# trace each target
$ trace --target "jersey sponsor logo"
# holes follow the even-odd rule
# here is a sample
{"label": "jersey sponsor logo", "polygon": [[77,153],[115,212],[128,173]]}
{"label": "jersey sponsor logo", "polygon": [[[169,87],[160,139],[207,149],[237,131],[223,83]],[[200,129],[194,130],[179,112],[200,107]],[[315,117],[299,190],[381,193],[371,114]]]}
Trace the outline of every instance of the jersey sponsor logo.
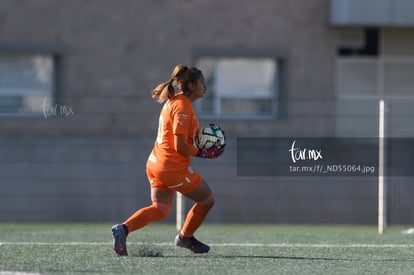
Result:
{"label": "jersey sponsor logo", "polygon": [[184,124],[184,120],[188,119],[189,117],[189,115],[184,113],[179,113],[178,115],[177,113],[178,120],[177,118],[177,123],[182,126]]}
{"label": "jersey sponsor logo", "polygon": [[190,116],[189,115],[184,113],[181,113],[176,115],[181,118],[186,119]]}

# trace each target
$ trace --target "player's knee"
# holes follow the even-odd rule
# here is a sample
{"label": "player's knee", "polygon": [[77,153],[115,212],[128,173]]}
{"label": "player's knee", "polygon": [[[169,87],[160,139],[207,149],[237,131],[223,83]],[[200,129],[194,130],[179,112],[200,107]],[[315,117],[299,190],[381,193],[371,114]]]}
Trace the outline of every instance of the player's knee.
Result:
{"label": "player's knee", "polygon": [[215,197],[213,193],[211,193],[208,197],[201,201],[199,203],[207,207],[211,207],[210,208],[214,206],[215,202]]}
{"label": "player's knee", "polygon": [[160,219],[162,219],[166,218],[169,214],[171,210],[172,206],[171,204],[167,204],[163,203],[153,202],[153,206],[158,210]]}

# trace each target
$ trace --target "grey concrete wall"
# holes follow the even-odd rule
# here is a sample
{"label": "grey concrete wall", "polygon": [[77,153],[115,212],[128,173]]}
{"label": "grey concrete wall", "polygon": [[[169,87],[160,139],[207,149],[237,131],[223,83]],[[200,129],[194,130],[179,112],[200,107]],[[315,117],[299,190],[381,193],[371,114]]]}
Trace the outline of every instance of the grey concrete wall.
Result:
{"label": "grey concrete wall", "polygon": [[[122,138],[94,136],[14,136],[10,135],[0,138],[0,202],[0,221],[19,222],[45,221],[50,222],[80,221],[84,222],[121,221],[137,209],[150,203],[149,196],[149,186],[145,173],[145,162],[153,140],[144,138]],[[207,220],[213,222],[226,222],[301,223],[375,223],[376,199],[376,183],[374,178],[340,179],[335,178],[301,177],[297,178],[243,177],[237,176],[235,140],[231,139],[225,153],[221,158],[214,160],[195,159],[194,166],[213,189],[217,197],[217,203]],[[174,221],[173,213],[167,221]],[[187,207],[192,206],[187,200]]]}
{"label": "grey concrete wall", "polygon": [[[75,113],[70,120],[56,120],[9,118],[1,118],[2,132],[21,133],[91,133],[121,135],[147,135],[153,132],[159,107],[149,96],[152,88],[160,82],[168,79],[176,63],[191,64],[193,50],[199,47],[235,49],[244,48],[257,50],[264,49],[280,49],[287,52],[289,70],[287,98],[292,99],[317,99],[312,104],[317,108],[309,108],[307,102],[286,101],[289,121],[281,120],[259,122],[233,121],[225,125],[227,130],[239,134],[241,128],[253,128],[263,134],[278,134],[295,131],[322,134],[332,133],[330,115],[334,113],[334,105],[326,105],[319,100],[333,99],[333,71],[335,51],[333,44],[333,31],[327,26],[328,10],[328,0],[321,0],[304,3],[298,0],[281,3],[267,0],[253,6],[250,1],[192,1],[179,4],[166,1],[161,2],[145,1],[76,0],[63,3],[48,0],[32,1],[1,1],[0,44],[23,46],[60,46],[63,50],[64,63],[63,104],[72,106]],[[310,123],[316,125],[310,129],[305,127]]]}

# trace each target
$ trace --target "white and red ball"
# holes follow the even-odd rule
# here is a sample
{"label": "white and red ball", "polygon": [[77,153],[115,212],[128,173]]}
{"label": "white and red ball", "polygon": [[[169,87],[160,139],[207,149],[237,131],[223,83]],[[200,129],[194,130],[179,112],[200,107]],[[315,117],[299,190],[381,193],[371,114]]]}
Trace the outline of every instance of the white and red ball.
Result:
{"label": "white and red ball", "polygon": [[209,124],[209,125],[200,129],[197,137],[196,144],[197,142],[197,147],[201,149],[208,149],[212,147],[213,145],[222,146],[225,144],[225,135],[221,128],[217,125],[213,124]]}

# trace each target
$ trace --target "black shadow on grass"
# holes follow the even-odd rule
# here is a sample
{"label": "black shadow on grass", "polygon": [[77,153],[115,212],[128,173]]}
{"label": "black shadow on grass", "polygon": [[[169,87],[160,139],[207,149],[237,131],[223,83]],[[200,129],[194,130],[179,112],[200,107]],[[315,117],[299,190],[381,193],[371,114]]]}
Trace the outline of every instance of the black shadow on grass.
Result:
{"label": "black shadow on grass", "polygon": [[233,259],[241,258],[262,259],[271,259],[292,260],[299,260],[318,261],[322,260],[327,261],[370,261],[377,262],[375,261],[381,262],[385,261],[392,262],[410,262],[414,261],[414,259],[371,259],[363,258],[365,259],[357,258],[359,259],[353,258],[340,258],[318,257],[310,257],[288,256],[267,256],[253,255],[255,256],[249,255],[235,255],[231,256],[227,255],[218,256],[214,255],[214,257],[219,258],[226,258],[230,259],[235,258]]}
{"label": "black shadow on grass", "polygon": [[149,245],[144,245],[129,252],[130,257],[152,257],[175,258],[183,258],[206,257],[210,258],[231,259],[269,259],[290,260],[323,261],[352,261],[359,262],[363,261],[380,262],[414,262],[414,259],[394,259],[390,258],[382,259],[356,258],[346,258],[324,257],[310,257],[298,256],[258,255],[228,255],[206,254],[198,254],[189,252],[189,255],[177,255],[165,254],[165,251],[161,247],[157,247]]}
{"label": "black shadow on grass", "polygon": [[358,258],[351,258],[317,257],[311,257],[289,256],[262,256],[258,255],[252,256],[246,255],[234,256],[224,255],[222,256],[217,256],[217,258],[225,258],[230,259],[234,258],[235,259],[239,258],[254,259],[272,259],[287,260],[310,261],[339,261],[360,262],[414,262],[414,259],[380,259]]}
{"label": "black shadow on grass", "polygon": [[135,257],[152,257],[175,258],[193,258],[196,256],[204,256],[209,258],[232,259],[272,259],[287,260],[326,261],[352,261],[359,262],[363,261],[382,262],[414,262],[414,259],[373,259],[363,258],[365,259],[357,258],[341,258],[319,257],[310,257],[288,256],[284,256],[244,255],[222,255],[200,254],[194,254],[194,253],[187,255],[164,255],[161,249],[151,248],[144,248],[146,249],[141,249],[130,254],[130,256]]}

